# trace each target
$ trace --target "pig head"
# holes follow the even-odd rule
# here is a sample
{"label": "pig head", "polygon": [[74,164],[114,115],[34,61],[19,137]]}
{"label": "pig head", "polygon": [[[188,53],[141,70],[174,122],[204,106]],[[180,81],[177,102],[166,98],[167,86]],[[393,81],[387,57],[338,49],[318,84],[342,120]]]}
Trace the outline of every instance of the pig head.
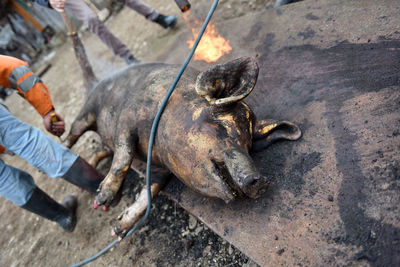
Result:
{"label": "pig head", "polygon": [[[189,187],[207,196],[216,197],[228,202],[238,196],[256,198],[265,191],[271,180],[260,174],[249,154],[253,144],[253,136],[260,138],[260,131],[266,128],[260,126],[252,110],[242,101],[253,89],[256,83],[259,69],[255,60],[251,58],[241,58],[222,65],[217,65],[199,74],[194,85],[185,85],[193,93],[190,98],[178,92],[183,88],[176,88],[177,96],[168,103],[169,107],[163,115],[158,134],[157,150],[165,166]],[[292,139],[298,138],[300,134],[299,129],[290,123],[291,131],[297,136],[291,136]]]}

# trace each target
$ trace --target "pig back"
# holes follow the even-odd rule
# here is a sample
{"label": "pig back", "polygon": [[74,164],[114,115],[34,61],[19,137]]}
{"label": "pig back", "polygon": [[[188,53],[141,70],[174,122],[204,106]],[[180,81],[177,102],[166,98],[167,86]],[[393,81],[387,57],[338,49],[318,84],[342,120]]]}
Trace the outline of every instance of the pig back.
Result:
{"label": "pig back", "polygon": [[[138,132],[137,153],[140,158],[146,158],[147,147],[153,121],[158,110],[168,90],[171,86],[179,70],[179,66],[156,63],[151,63],[126,68],[101,81],[89,96],[89,101],[94,102],[95,113],[97,118],[97,130],[105,144],[114,150],[114,143],[117,130],[121,127]],[[187,110],[197,97],[194,86],[198,71],[190,68],[188,68],[183,75],[169,101],[161,120],[172,121],[180,118],[172,118],[168,109],[175,110],[179,105],[179,110]],[[157,153],[157,144],[160,143],[156,140],[153,152],[153,160],[157,163],[162,163]],[[164,130],[160,127],[158,134]]]}

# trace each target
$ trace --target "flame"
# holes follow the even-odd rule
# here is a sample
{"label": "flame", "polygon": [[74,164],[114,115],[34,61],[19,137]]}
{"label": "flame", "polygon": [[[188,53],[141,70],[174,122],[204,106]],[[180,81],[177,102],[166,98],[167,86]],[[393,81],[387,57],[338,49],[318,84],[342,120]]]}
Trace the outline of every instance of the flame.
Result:
{"label": "flame", "polygon": [[[221,35],[218,34],[217,28],[213,24],[209,23],[199,43],[194,56],[194,60],[202,60],[208,62],[215,62],[225,54],[231,52],[232,48],[229,43],[229,40],[224,39]],[[190,50],[194,46],[195,39],[200,31],[202,25],[200,23],[197,19],[193,20],[193,21],[189,19],[190,11],[184,13],[183,17],[187,25],[191,30],[194,38],[187,41]]]}

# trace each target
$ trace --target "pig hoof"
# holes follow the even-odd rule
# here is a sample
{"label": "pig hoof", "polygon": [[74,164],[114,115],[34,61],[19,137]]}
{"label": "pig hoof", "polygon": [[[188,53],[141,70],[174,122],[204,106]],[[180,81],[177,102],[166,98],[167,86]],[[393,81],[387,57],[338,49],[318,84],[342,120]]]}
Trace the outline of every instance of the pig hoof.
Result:
{"label": "pig hoof", "polygon": [[104,189],[100,191],[96,197],[96,202],[98,206],[105,205],[103,206],[109,207],[112,203],[114,198],[114,194],[111,190],[105,189]]}
{"label": "pig hoof", "polygon": [[130,229],[121,229],[119,225],[115,225],[112,230],[112,234],[113,236],[117,235],[119,239],[120,238],[121,239],[125,237],[129,230]]}

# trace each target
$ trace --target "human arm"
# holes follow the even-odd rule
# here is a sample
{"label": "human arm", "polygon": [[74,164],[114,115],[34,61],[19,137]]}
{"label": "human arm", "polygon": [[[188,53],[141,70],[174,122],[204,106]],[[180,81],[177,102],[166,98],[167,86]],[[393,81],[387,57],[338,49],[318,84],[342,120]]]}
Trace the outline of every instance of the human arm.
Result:
{"label": "human arm", "polygon": [[55,112],[48,89],[40,79],[32,72],[27,63],[14,57],[4,56],[0,55],[0,85],[5,87],[14,89],[32,105],[43,118],[43,122],[47,131],[48,131],[54,135],[60,136],[64,131],[64,121],[61,116],[56,113],[57,122],[51,122],[50,114]]}

